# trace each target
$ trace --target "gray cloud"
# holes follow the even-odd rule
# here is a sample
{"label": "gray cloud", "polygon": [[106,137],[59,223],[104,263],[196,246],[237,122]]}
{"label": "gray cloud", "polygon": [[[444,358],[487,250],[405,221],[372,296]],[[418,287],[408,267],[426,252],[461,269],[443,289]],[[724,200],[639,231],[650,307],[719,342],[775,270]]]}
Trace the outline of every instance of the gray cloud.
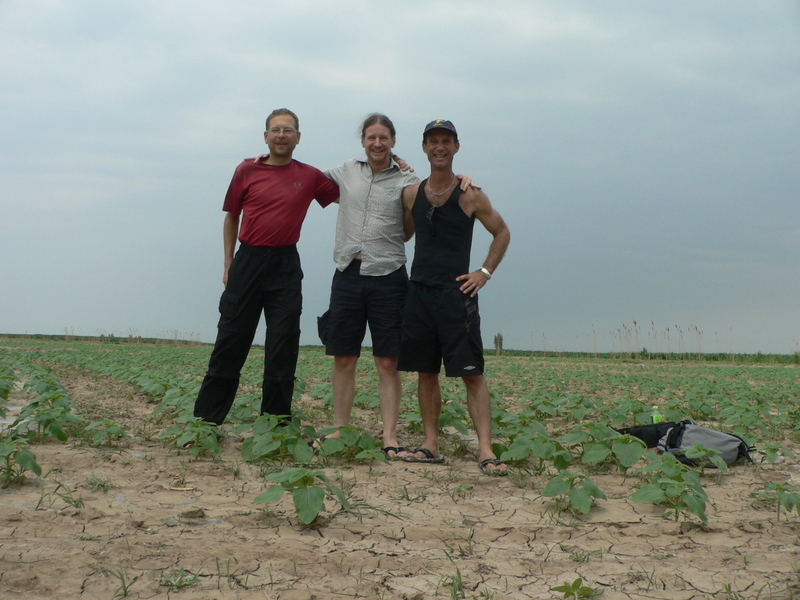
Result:
{"label": "gray cloud", "polygon": [[[237,4],[18,0],[0,4],[0,218],[6,225],[0,243],[7,288],[0,296],[0,331],[158,334],[175,330],[213,340],[221,273],[221,201],[237,161],[263,151],[263,119],[277,105],[298,111],[304,136],[295,157],[325,169],[362,152],[355,132],[360,118],[376,109],[390,115],[399,129],[397,150],[425,176],[427,167],[419,146],[422,125],[434,117],[452,118],[463,140],[455,167],[479,181],[512,227],[511,252],[481,297],[485,342],[501,331],[508,346],[523,349],[608,350],[620,343],[620,330],[636,320],[649,344],[665,342],[664,329],[691,331],[707,351],[797,352],[800,236],[800,113],[800,4],[792,2],[545,2],[411,1],[401,5],[368,1]],[[306,274],[303,343],[316,343],[313,318],[327,306],[335,209],[311,208],[300,245]],[[484,257],[489,237],[476,234],[474,266]]]}

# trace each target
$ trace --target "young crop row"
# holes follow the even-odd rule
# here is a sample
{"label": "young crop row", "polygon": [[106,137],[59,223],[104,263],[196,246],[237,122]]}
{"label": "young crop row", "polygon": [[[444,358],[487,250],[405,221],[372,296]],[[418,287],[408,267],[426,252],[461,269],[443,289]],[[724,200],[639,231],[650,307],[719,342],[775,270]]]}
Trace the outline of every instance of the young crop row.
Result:
{"label": "young crop row", "polygon": [[[605,494],[589,476],[598,473],[633,471],[642,483],[630,499],[667,506],[677,519],[691,514],[706,523],[708,498],[701,484],[702,472],[678,462],[672,455],[659,455],[645,449],[640,439],[618,433],[619,428],[646,423],[655,404],[667,420],[694,419],[737,434],[758,447],[769,463],[791,454],[782,443],[800,428],[796,399],[800,394],[796,368],[662,364],[569,362],[509,357],[488,358],[497,454],[517,472],[547,477],[541,494],[555,499],[555,510],[584,514]],[[88,344],[40,344],[36,351],[0,347],[0,365],[5,365],[3,373],[25,380],[26,392],[35,397],[3,438],[18,445],[10,453],[22,451],[22,445],[48,435],[61,440],[83,422],[67,394],[39,364],[67,365],[89,370],[129,383],[153,397],[155,418],[163,427],[161,439],[177,448],[187,448],[195,457],[220,454],[219,439],[225,432],[192,416],[192,408],[207,361],[208,348],[122,345],[112,348]],[[270,487],[254,501],[269,504],[290,493],[302,522],[313,522],[328,499],[349,510],[348,500],[320,469],[337,461],[361,462],[385,459],[375,439],[365,429],[353,426],[343,430],[341,439],[326,439],[317,453],[307,443],[327,431],[316,431],[302,410],[289,423],[258,414],[262,357],[256,351],[243,370],[241,391],[228,418],[233,432],[246,438],[241,448],[244,460],[261,466]],[[306,348],[299,365],[297,390],[323,405],[330,402],[329,362],[318,348]],[[450,380],[443,382],[442,427],[468,433],[463,386]],[[367,408],[377,406],[375,370],[366,369],[360,373],[358,403]],[[800,498],[791,486],[763,490],[781,508],[796,511]],[[413,432],[422,430],[412,390],[407,388],[400,417]],[[113,421],[91,423],[86,429],[96,432],[93,443],[116,443],[123,435],[112,435]]]}
{"label": "young crop row", "polygon": [[107,419],[87,424],[78,413],[77,406],[57,377],[51,371],[24,355],[18,355],[0,348],[0,416],[5,418],[12,392],[19,390],[18,394],[25,399],[18,416],[0,434],[0,485],[4,488],[15,482],[24,482],[26,472],[31,471],[40,477],[42,470],[30,445],[51,438],[65,442],[73,435],[80,433],[94,445],[110,445],[130,436],[114,421]]}

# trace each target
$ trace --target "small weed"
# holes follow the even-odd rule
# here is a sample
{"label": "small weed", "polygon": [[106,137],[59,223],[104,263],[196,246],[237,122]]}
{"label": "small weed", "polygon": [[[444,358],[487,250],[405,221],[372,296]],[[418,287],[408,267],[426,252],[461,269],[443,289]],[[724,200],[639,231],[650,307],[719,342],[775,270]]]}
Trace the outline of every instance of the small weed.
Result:
{"label": "small weed", "polygon": [[249,574],[243,577],[239,574],[237,569],[231,570],[232,565],[239,563],[235,557],[229,557],[225,564],[225,570],[223,574],[222,566],[218,558],[216,560],[218,587],[223,578],[224,577],[229,588],[234,589],[237,587],[247,589]]}
{"label": "small weed", "polygon": [[457,504],[458,499],[462,499],[466,498],[468,492],[474,489],[474,485],[470,484],[463,484],[453,489],[448,489],[447,491],[453,502]]}
{"label": "small weed", "polygon": [[450,467],[445,470],[441,469],[423,469],[420,475],[424,478],[427,479],[433,483],[439,484],[448,483],[455,483],[460,481],[462,477],[461,473],[452,467]]}
{"label": "small weed", "polygon": [[109,479],[103,479],[93,475],[87,478],[87,483],[90,487],[92,492],[102,491],[104,493],[108,492],[113,486],[113,485]]}
{"label": "small weed", "polygon": [[732,584],[723,584],[723,588],[726,600],[744,600],[743,596],[733,590]]}
{"label": "small weed", "polygon": [[458,545],[458,552],[461,557],[473,556],[475,552],[474,535],[474,529],[470,527],[469,533],[466,540],[466,544],[464,546]]}
{"label": "small weed", "polygon": [[648,572],[644,569],[641,573],[642,579],[647,581],[647,585],[646,590],[648,591],[657,587],[657,580],[655,574],[655,567],[652,572]]}
{"label": "small weed", "polygon": [[231,473],[234,479],[237,479],[241,474],[241,465],[237,459],[234,464],[234,465],[228,467],[229,472]]}
{"label": "small weed", "polygon": [[183,588],[197,584],[199,579],[199,574],[192,575],[185,570],[183,566],[181,566],[177,569],[173,569],[170,573],[162,572],[158,581],[159,585],[167,587],[171,591],[175,592]]}
{"label": "small weed", "polygon": [[557,546],[555,543],[553,546],[549,546],[545,543],[544,545],[546,550],[544,551],[546,552],[537,553],[537,556],[543,556],[542,562],[544,563],[548,560],[550,555]]}
{"label": "small weed", "polygon": [[445,586],[449,591],[452,600],[465,599],[466,597],[465,586],[463,580],[462,573],[449,553],[446,553],[447,557],[453,564],[455,568],[455,574],[451,576],[445,576],[440,579],[436,587],[436,594],[441,586]]}
{"label": "small weed", "polygon": [[521,469],[516,469],[508,473],[507,480],[518,488],[525,490],[534,488],[535,483],[530,473],[527,472]]}
{"label": "small weed", "polygon": [[404,484],[397,499],[400,500],[410,502],[425,502],[428,494],[424,491],[413,495],[409,492],[407,484]]}
{"label": "small weed", "polygon": [[127,597],[130,591],[131,586],[141,577],[141,574],[131,579],[128,578],[127,571],[123,569],[119,569],[109,572],[119,580],[121,584],[113,594],[112,598]]}
{"label": "small weed", "polygon": [[73,495],[71,490],[63,484],[55,480],[56,485],[55,489],[49,493],[45,493],[45,488],[42,484],[39,502],[38,500],[36,507],[37,510],[47,502],[47,506],[52,507],[56,499],[60,499],[70,506],[77,508],[83,508],[85,503],[80,495],[76,498]]}
{"label": "small weed", "polygon": [[569,554],[569,558],[574,562],[583,563],[589,562],[592,557],[599,558],[602,562],[603,554],[601,549],[595,550],[590,550],[572,549],[562,544],[560,547],[561,550]]}

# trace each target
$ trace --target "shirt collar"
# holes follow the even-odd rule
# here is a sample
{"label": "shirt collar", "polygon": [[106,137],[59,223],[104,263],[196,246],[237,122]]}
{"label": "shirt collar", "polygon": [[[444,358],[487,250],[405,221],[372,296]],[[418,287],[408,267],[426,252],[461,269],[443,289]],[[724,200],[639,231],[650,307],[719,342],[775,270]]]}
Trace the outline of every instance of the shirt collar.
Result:
{"label": "shirt collar", "polygon": [[[400,168],[397,162],[392,157],[390,160],[390,166],[378,172],[379,173],[390,170],[395,169],[399,170]],[[359,163],[370,169],[371,167],[366,159],[360,159],[356,159],[358,163]]]}

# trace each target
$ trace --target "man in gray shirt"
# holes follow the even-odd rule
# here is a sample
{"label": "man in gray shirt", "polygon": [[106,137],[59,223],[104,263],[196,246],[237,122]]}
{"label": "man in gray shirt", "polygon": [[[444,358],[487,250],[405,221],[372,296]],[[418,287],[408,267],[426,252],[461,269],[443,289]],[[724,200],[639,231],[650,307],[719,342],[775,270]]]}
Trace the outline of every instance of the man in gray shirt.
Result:
{"label": "man in gray shirt", "polygon": [[[401,379],[396,367],[400,346],[401,314],[408,284],[403,227],[402,189],[420,181],[413,173],[402,171],[391,155],[397,132],[386,115],[372,114],[361,125],[361,140],[367,159],[352,159],[325,173],[340,189],[334,258],[337,269],[333,277],[329,310],[320,318],[320,334],[328,355],[334,355],[333,388],[334,426],[341,427],[349,423],[355,394],[355,370],[368,324],[371,332],[374,359],[379,378],[379,396],[383,426],[383,451],[390,460],[404,449],[397,442],[396,430],[401,392]],[[338,430],[326,437],[339,437]],[[325,437],[314,442],[317,447]]]}

